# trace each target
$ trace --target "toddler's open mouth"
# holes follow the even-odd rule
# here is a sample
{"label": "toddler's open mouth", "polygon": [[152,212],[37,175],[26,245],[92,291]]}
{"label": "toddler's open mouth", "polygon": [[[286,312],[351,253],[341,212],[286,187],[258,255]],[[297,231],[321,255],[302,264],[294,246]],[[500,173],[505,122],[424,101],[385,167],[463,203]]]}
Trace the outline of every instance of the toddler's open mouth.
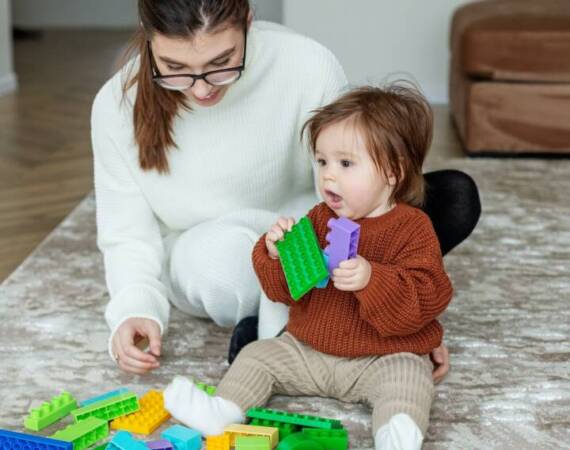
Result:
{"label": "toddler's open mouth", "polygon": [[326,201],[332,209],[336,209],[340,208],[342,201],[342,197],[332,191],[329,190],[325,190]]}

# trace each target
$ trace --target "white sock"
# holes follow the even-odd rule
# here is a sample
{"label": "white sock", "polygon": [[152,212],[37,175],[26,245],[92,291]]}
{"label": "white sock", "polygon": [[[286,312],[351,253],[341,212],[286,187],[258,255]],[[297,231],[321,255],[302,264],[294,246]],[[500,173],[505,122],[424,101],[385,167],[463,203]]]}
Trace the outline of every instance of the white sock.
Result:
{"label": "white sock", "polygon": [[163,392],[165,409],[175,418],[190,428],[200,432],[205,436],[222,434],[225,427],[230,424],[237,423],[243,423],[245,419],[244,415],[240,408],[232,402],[216,396],[211,396],[199,389],[187,378],[176,376]]}
{"label": "white sock", "polygon": [[273,302],[266,297],[265,293],[261,292],[259,309],[258,330],[258,339],[264,339],[273,338],[284,328],[287,323],[289,315],[289,307],[285,304]]}
{"label": "white sock", "polygon": [[420,430],[412,418],[408,414],[400,413],[391,417],[390,421],[378,429],[374,438],[375,444],[375,450],[414,450],[421,449],[423,440],[423,436]]}

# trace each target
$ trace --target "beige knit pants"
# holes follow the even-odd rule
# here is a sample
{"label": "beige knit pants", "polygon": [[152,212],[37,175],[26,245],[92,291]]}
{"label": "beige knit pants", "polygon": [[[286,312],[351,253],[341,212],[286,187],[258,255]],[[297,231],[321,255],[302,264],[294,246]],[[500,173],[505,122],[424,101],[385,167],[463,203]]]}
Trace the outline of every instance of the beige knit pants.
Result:
{"label": "beige knit pants", "polygon": [[420,356],[410,353],[399,353],[390,355],[355,358],[344,358],[321,353],[302,343],[286,331],[281,337],[256,341],[242,350],[218,386],[217,395],[238,405],[244,413],[251,407],[263,406],[273,394],[331,397],[348,402],[366,402],[373,407],[372,421],[373,434],[393,416],[399,413],[406,413],[414,420],[424,436],[428,426],[430,410],[434,394],[434,387],[432,379],[432,364],[428,355]]}

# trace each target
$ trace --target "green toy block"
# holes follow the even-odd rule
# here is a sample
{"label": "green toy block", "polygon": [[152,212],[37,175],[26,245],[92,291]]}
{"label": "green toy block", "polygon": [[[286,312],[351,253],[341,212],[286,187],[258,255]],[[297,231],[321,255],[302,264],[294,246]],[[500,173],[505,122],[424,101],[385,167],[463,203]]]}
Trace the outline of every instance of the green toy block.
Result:
{"label": "green toy block", "polygon": [[312,440],[320,443],[328,450],[348,450],[348,434],[346,429],[339,429],[327,430],[311,428],[304,428],[301,433]]}
{"label": "green toy block", "polygon": [[295,414],[281,411],[262,408],[250,408],[247,412],[247,417],[254,419],[264,419],[278,422],[287,423],[304,427],[323,429],[342,429],[343,427],[340,421],[341,420],[325,418],[315,416]]}
{"label": "green toy block", "polygon": [[271,445],[270,441],[267,437],[259,436],[248,436],[238,435],[235,439],[235,450],[271,450]]}
{"label": "green toy block", "polygon": [[25,419],[24,424],[25,428],[35,431],[39,431],[48,426],[56,422],[67,415],[73,410],[77,409],[77,402],[70,393],[64,391],[63,393],[58,396],[52,398],[50,402],[45,402],[39,407],[31,410],[29,415]]}
{"label": "green toy block", "polygon": [[194,383],[198,389],[199,389],[205,392],[209,395],[211,396],[215,395],[217,388],[214,386],[208,385],[204,383],[194,381]]}
{"label": "green toy block", "polygon": [[329,450],[319,442],[314,440],[300,432],[290,435],[279,443],[275,450]]}
{"label": "green toy block", "polygon": [[132,413],[139,410],[139,404],[136,395],[132,391],[124,394],[95,403],[75,410],[71,412],[76,422],[82,421],[88,417],[96,417],[108,421],[118,417]]}
{"label": "green toy block", "polygon": [[54,439],[58,439],[63,441],[72,442],[74,450],[82,450],[87,448],[99,441],[107,437],[109,433],[109,428],[106,420],[95,417],[88,417],[80,422],[70,425],[62,430],[58,431],[50,437]]}
{"label": "green toy block", "polygon": [[103,444],[99,446],[92,449],[93,450],[106,450],[106,449],[108,445],[108,443],[104,443],[106,444]]}
{"label": "green toy block", "polygon": [[328,271],[311,222],[309,218],[305,216],[296,224],[295,224],[290,232],[286,232],[283,240],[276,243],[280,258],[281,263],[291,295],[294,300],[298,300],[309,291],[329,276]]}
{"label": "green toy block", "polygon": [[265,419],[261,419],[253,418],[249,424],[255,426],[262,426],[269,427],[278,428],[279,432],[279,441],[285,438],[289,435],[296,432],[301,431],[301,427],[288,423],[279,422]]}

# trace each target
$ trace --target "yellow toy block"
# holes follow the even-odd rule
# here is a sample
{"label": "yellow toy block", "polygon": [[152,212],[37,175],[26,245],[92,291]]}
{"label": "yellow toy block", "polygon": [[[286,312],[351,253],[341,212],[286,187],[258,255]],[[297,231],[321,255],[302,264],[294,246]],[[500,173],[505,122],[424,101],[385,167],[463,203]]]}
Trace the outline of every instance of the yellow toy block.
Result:
{"label": "yellow toy block", "polygon": [[230,435],[226,433],[222,435],[212,436],[208,436],[206,439],[206,450],[230,450]]}
{"label": "yellow toy block", "polygon": [[139,399],[140,410],[136,412],[116,419],[111,422],[111,428],[117,430],[123,430],[138,434],[149,435],[163,423],[171,417],[169,413],[164,408],[164,402],[162,392],[151,390]]}
{"label": "yellow toy block", "polygon": [[279,441],[279,432],[278,428],[271,427],[257,426],[237,424],[233,424],[227,426],[223,431],[230,436],[230,444],[232,447],[235,446],[235,439],[236,435],[253,436],[261,436],[266,437],[269,439],[271,447],[272,448],[276,447]]}

